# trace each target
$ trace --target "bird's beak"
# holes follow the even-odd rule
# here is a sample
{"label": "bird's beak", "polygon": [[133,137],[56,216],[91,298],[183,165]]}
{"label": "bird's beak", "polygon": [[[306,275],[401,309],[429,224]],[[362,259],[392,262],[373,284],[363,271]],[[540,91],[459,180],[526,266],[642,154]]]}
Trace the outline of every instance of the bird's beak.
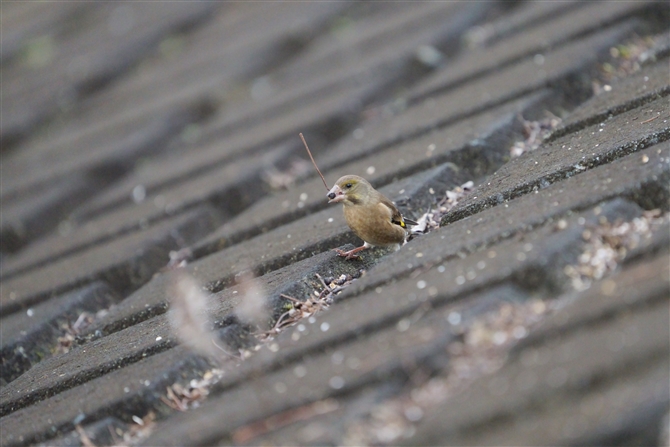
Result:
{"label": "bird's beak", "polygon": [[328,193],[327,196],[330,199],[328,203],[336,203],[341,201],[345,199],[344,193],[338,185],[334,185]]}

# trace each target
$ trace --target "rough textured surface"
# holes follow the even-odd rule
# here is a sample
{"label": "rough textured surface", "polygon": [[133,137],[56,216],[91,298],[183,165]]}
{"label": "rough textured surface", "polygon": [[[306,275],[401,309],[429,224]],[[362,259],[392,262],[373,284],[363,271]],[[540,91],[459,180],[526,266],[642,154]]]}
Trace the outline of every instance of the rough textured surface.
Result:
{"label": "rough textured surface", "polygon": [[[670,10],[662,1],[514,2],[253,2],[154,4],[3,2],[1,196],[0,287],[0,444],[5,445],[543,445],[666,445],[669,406],[670,131],[668,61]],[[426,229],[399,249],[369,249],[355,262],[339,258],[331,249],[361,244],[344,223],[341,206],[331,206],[297,135],[303,132],[329,185],[342,174],[362,175]],[[200,284],[188,289],[185,274]]]}
{"label": "rough textured surface", "polygon": [[159,268],[165,265],[169,251],[182,248],[195,238],[211,229],[216,222],[216,215],[210,210],[205,208],[180,215],[144,230],[124,236],[46,265],[35,272],[26,272],[3,282],[3,287],[0,293],[0,305],[4,313],[15,312],[48,298],[51,294],[66,291],[84,283],[100,278],[106,279],[118,290],[131,290],[146,281]]}

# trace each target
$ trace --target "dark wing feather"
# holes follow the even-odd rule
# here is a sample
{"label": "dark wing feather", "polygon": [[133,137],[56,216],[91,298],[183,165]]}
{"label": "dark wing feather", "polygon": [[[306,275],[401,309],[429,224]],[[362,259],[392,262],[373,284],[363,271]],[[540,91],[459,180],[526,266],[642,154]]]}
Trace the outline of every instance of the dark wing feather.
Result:
{"label": "dark wing feather", "polygon": [[406,228],[406,224],[413,225],[419,225],[415,221],[408,219],[404,218],[396,207],[389,199],[382,195],[380,195],[380,202],[391,210],[391,223],[398,225],[403,228]]}
{"label": "dark wing feather", "polygon": [[404,217],[404,222],[408,225],[412,226],[416,226],[419,225],[418,222],[415,221]]}

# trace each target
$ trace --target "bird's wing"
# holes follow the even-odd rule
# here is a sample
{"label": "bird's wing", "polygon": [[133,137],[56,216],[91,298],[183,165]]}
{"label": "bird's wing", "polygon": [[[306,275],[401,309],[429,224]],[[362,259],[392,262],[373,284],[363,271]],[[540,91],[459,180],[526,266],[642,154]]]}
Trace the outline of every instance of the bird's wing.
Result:
{"label": "bird's wing", "polygon": [[409,219],[405,217],[403,217],[403,219],[406,224],[411,226],[415,226],[419,225],[419,223],[411,219]]}
{"label": "bird's wing", "polygon": [[406,222],[412,224],[416,224],[403,218],[396,206],[387,198],[381,195],[380,200],[380,206],[385,207],[388,211],[391,217],[391,223],[398,225],[403,228],[406,228]]}

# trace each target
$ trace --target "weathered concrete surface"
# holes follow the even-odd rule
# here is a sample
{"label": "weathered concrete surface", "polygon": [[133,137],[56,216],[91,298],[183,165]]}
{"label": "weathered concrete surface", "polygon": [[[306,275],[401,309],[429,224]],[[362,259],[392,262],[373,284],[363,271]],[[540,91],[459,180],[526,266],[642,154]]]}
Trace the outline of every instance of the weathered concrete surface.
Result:
{"label": "weathered concrete surface", "polygon": [[123,368],[113,368],[108,374],[89,381],[77,388],[66,390],[52,397],[42,400],[37,404],[14,412],[0,419],[3,425],[2,440],[4,445],[20,443],[33,443],[53,437],[55,434],[73,429],[74,421],[84,424],[108,414],[112,415],[124,413],[135,414],[144,406],[148,408],[155,406],[164,394],[165,387],[177,382],[186,382],[208,366],[203,360],[195,357],[185,349],[179,348],[154,355]]}
{"label": "weathered concrete surface", "polygon": [[617,116],[604,123],[586,128],[572,135],[557,139],[527,156],[516,158],[487,179],[487,183],[478,188],[477,194],[465,199],[443,220],[442,224],[449,223],[486,208],[500,204],[512,198],[546,186],[562,179],[568,178],[580,172],[667,140],[670,136],[669,119],[660,117],[667,108],[667,100],[663,98]]}
{"label": "weathered concrete surface", "polygon": [[53,139],[48,133],[44,136],[38,135],[38,141],[32,142],[29,151],[17,151],[10,153],[3,164],[3,179],[7,184],[2,198],[12,198],[42,188],[74,171],[94,171],[102,168],[113,169],[117,164],[121,168],[131,169],[138,157],[150,155],[157,145],[162,145],[181,132],[186,125],[200,121],[210,115],[212,111],[211,103],[200,98],[193,100],[183,100],[154,114],[131,118],[127,117],[111,117],[102,125],[88,127],[76,125],[62,139]]}
{"label": "weathered concrete surface", "polygon": [[[189,156],[173,157],[167,160],[159,160],[141,170],[97,201],[88,206],[93,209],[121,198],[127,199],[135,185],[143,185],[148,192],[158,189],[163,185],[201,174],[242,154],[256,154],[278,144],[284,144],[288,138],[299,150],[303,150],[296,138],[297,132],[304,132],[312,142],[311,135],[331,140],[339,135],[341,128],[350,126],[352,116],[386,88],[406,70],[403,66],[395,67],[395,77],[390,77],[388,69],[381,70],[373,65],[371,73],[336,88],[324,88],[297,107],[291,107],[283,102],[275,106],[276,111],[262,120],[256,120],[245,126],[232,126],[214,119],[198,132],[203,135],[196,142],[186,146]],[[437,17],[442,18],[456,12],[453,21],[459,23],[459,27],[475,21],[482,13],[475,14],[472,7],[463,8],[441,5],[425,6],[430,11],[423,11],[418,17],[426,16],[429,12],[441,11]],[[456,30],[448,27],[447,37],[437,28],[429,28],[429,34],[416,37],[429,43],[443,39],[454,38]],[[304,90],[305,86],[294,78],[306,69],[302,67],[289,67],[291,84],[277,86],[289,91]],[[392,58],[397,64],[399,48],[390,42],[385,42],[386,47],[394,49],[393,53],[385,56],[383,64]],[[402,60],[404,66],[410,65],[413,53],[405,48]],[[360,49],[366,60],[368,55],[378,54],[377,47],[367,48]],[[401,16],[402,22],[416,22],[415,12],[408,11],[408,17]],[[236,103],[228,106],[231,110],[224,115],[235,115]],[[420,29],[414,24],[412,32],[420,34]],[[350,74],[340,72],[337,80]],[[319,79],[315,72],[312,77]],[[227,137],[222,141],[221,135]]]}
{"label": "weathered concrete surface", "polygon": [[[364,176],[375,186],[379,187],[419,171],[444,163],[452,163],[463,181],[449,186],[458,186],[466,181],[483,176],[495,170],[508,156],[507,148],[518,136],[515,125],[520,114],[530,117],[551,104],[552,95],[547,91],[531,95],[450,126],[433,132],[407,143],[392,146],[378,154],[367,156],[329,170],[328,179],[330,185],[342,175],[353,174]],[[329,206],[323,199],[325,193],[321,194],[322,179],[312,176],[312,178],[262,199],[228,222],[198,244],[196,251],[203,253],[220,249],[308,214]],[[351,155],[350,151],[340,151],[344,160]],[[414,209],[415,218],[427,210]]]}
{"label": "weathered concrete surface", "polygon": [[514,356],[523,355],[523,351],[540,344],[552,337],[560,337],[570,330],[583,326],[615,317],[619,314],[641,307],[652,305],[655,300],[663,301],[667,297],[668,285],[664,278],[657,276],[658,272],[668,268],[670,261],[665,253],[661,254],[638,263],[606,280],[598,287],[582,293],[575,293],[569,305],[562,308],[543,323],[542,327],[520,343],[513,351]]}
{"label": "weathered concrete surface", "polygon": [[545,4],[536,1],[530,8],[522,8],[518,14],[529,16],[524,18],[528,26],[523,32],[501,42],[492,41],[490,45],[475,49],[459,60],[456,64],[438,72],[419,83],[412,89],[411,98],[414,101],[445,90],[454,88],[471,79],[473,75],[478,77],[499,69],[524,58],[531,58],[539,66],[544,66],[547,53],[596,30],[601,27],[637,16],[651,16],[663,9],[655,1],[646,2],[620,2],[607,8],[595,3],[567,4],[563,2],[556,4]]}
{"label": "weathered concrete surface", "polygon": [[136,202],[132,198],[132,193],[128,194],[127,205],[106,213],[102,219],[90,219],[78,226],[75,221],[66,235],[57,234],[43,240],[40,245],[28,248],[3,266],[3,278],[29,269],[33,266],[79,252],[87,248],[124,235],[128,235],[145,229],[150,225],[158,225],[162,220],[171,219],[205,203],[232,203],[226,207],[217,207],[224,220],[265,194],[260,175],[269,167],[281,164],[290,151],[281,147],[254,158],[255,163],[251,164],[245,158],[236,163],[226,165],[205,175],[197,176],[190,180],[162,190],[159,194],[149,194]]}
{"label": "weathered concrete surface", "polygon": [[5,201],[3,218],[0,218],[0,234],[2,238],[1,250],[5,252],[17,252],[22,246],[53,229],[56,224],[65,218],[71,209],[86,200],[91,192],[102,189],[117,177],[113,174],[107,178],[103,176],[97,179],[90,175],[78,173],[58,182],[51,183],[50,187],[33,192],[30,197],[23,196],[21,202],[9,200]]}
{"label": "weathered concrete surface", "polygon": [[[558,233],[550,226],[539,231],[528,234],[524,241],[500,244],[496,249],[502,253],[524,253],[513,259],[497,256],[492,258],[489,252],[481,252],[462,261],[457,259],[433,268],[416,277],[402,280],[347,301],[325,314],[298,338],[285,334],[277,340],[281,347],[279,355],[295,359],[295,352],[321,352],[325,350],[328,355],[321,362],[308,354],[295,363],[291,363],[272,375],[261,374],[261,383],[251,381],[242,386],[232,387],[232,383],[254,375],[251,364],[262,359],[263,355],[259,354],[236,375],[225,377],[219,385],[222,391],[220,399],[211,400],[200,409],[174,419],[155,434],[149,443],[177,445],[193,443],[203,445],[215,442],[216,437],[235,427],[250,422],[261,410],[267,415],[285,410],[288,401],[295,407],[328,397],[334,397],[361,386],[359,375],[350,376],[352,368],[345,360],[353,358],[362,361],[361,354],[356,349],[359,344],[373,343],[374,337],[384,334],[383,328],[391,326],[391,334],[404,334],[396,326],[403,317],[412,319],[412,315],[433,314],[428,310],[468,292],[480,290],[484,284],[490,285],[512,280],[526,288],[551,287],[546,280],[562,270],[562,263],[570,260],[556,261],[556,254],[560,252],[565,256],[566,247],[573,246],[572,252],[581,243],[581,231],[578,227]],[[335,351],[342,360],[342,371],[332,369],[339,364],[330,360]],[[302,365],[307,375],[295,374],[293,365]],[[340,386],[332,386],[334,376],[343,379]],[[268,349],[263,357],[275,357],[272,351]],[[329,328],[324,332],[322,322],[327,322]],[[322,349],[306,348],[319,344]],[[470,271],[476,271],[477,275],[466,275]],[[364,312],[374,307],[375,313]],[[577,222],[581,216],[575,216],[572,221]],[[278,392],[277,383],[284,384]],[[387,380],[383,375],[375,380]],[[459,278],[463,278],[463,284],[459,286]],[[366,352],[380,352],[373,348]],[[260,370],[275,369],[266,367]]]}
{"label": "weathered concrete surface", "polygon": [[[239,86],[275,67],[280,67],[297,54],[305,43],[317,36],[340,14],[346,13],[350,6],[345,3],[322,2],[308,5],[269,5],[263,8],[256,5],[227,5],[211,15],[208,22],[188,33],[170,36],[174,41],[146,60],[142,67],[133,73],[122,83],[115,85],[88,99],[81,109],[84,119],[95,121],[110,115],[156,111],[177,100],[205,95],[224,100],[234,95]],[[237,63],[225,63],[233,59]],[[137,107],[138,99],[142,107]]]}
{"label": "weathered concrete surface", "polygon": [[[136,362],[149,355],[168,349],[174,341],[170,336],[169,324],[166,318],[156,318],[130,328],[127,333],[118,333],[114,336],[98,339],[84,346],[78,347],[65,354],[49,358],[37,364],[29,371],[6,386],[0,399],[0,414],[5,415],[35,402],[129,364]],[[162,336],[162,339],[156,340],[157,336]]]}
{"label": "weathered concrete surface", "polygon": [[[120,380],[106,376],[110,371],[118,368],[129,369],[128,376],[132,377],[136,368],[129,366],[136,362],[151,364],[150,370],[165,368],[171,362],[177,363],[185,356],[183,347],[172,348],[174,340],[167,328],[168,322],[167,316],[163,314],[150,320],[135,324],[124,330],[117,330],[115,334],[73,349],[68,355],[46,359],[3,389],[9,399],[0,401],[0,413],[5,414],[27,406],[39,399],[58,394],[59,399],[52,399],[50,405],[57,405],[69,409],[50,417],[50,424],[59,428],[67,427],[77,406],[76,401],[81,398],[79,392],[67,393],[63,391],[83,383],[87,386],[89,381],[108,383],[105,400],[87,403],[88,409],[84,414],[105,412],[111,401],[128,402],[139,397],[119,387],[108,389]],[[266,312],[269,319],[277,306],[276,302],[281,301],[280,294],[302,297],[312,295],[314,291],[322,287],[314,274],[319,274],[323,277],[336,277],[343,274],[358,277],[364,269],[373,263],[374,257],[369,256],[368,261],[357,263],[341,263],[333,253],[325,253],[293,265],[289,268],[280,269],[258,279],[257,284],[267,295],[269,307]],[[244,291],[241,286],[229,288],[210,297],[210,311],[212,319],[224,320],[241,300]],[[4,419],[10,432],[23,430],[32,431],[33,427],[23,428],[26,420],[22,417],[9,417]],[[220,334],[222,342],[233,345],[239,340],[227,337],[232,325],[228,322],[225,327],[227,331]],[[90,355],[92,349],[100,355]],[[162,294],[170,293],[166,288]],[[146,357],[158,359],[148,361]],[[15,433],[10,439],[16,439]],[[26,412],[38,411],[30,409]]]}
{"label": "weathered concrete surface", "polygon": [[[92,443],[287,445],[508,444],[661,445],[661,426],[668,409],[668,285],[670,151],[667,109],[668,8],[659,2],[527,2],[513,3],[233,3],[154,13],[147,3],[133,24],[121,13],[114,23],[102,21],[117,5],[3,4],[3,79],[44,80],[46,92],[11,90],[13,105],[25,95],[25,115],[12,115],[12,142],[3,126],[1,279],[3,380],[0,392],[2,445],[82,445]],[[339,259],[330,249],[359,242],[344,224],[340,206],[327,206],[319,177],[295,160],[307,160],[297,134],[303,131],[329,183],[346,172],[363,175],[415,219],[445,196],[445,192],[472,179],[477,187],[441,218],[443,227],[416,237],[398,251],[368,250],[358,262]],[[197,408],[178,413],[166,404],[168,386],[200,378],[214,366],[178,343],[168,315],[175,268],[196,278],[207,292],[209,327],[231,355],[217,365],[223,373]],[[259,336],[296,302],[323,292],[318,275],[347,285],[326,309],[274,334]],[[254,327],[238,306],[251,302],[241,272],[252,271],[265,294],[256,307],[264,316]],[[83,312],[98,313],[91,325],[77,332],[68,353],[52,354],[64,330],[86,316]],[[80,40],[109,25],[134,25],[120,41]],[[70,95],[58,86],[81,86],[100,77],[100,66],[115,80]],[[87,74],[73,55],[76,48],[103,62]],[[51,68],[35,68],[52,43],[59,52]],[[158,421],[144,426],[145,437],[122,442],[153,412]],[[270,191],[267,173],[280,172],[287,190]],[[531,148],[518,158],[509,151],[516,142]],[[534,132],[556,125],[551,136]]]}
{"label": "weathered concrete surface", "polygon": [[614,43],[632,32],[635,22],[625,22],[617,27],[598,33],[576,43],[570,44],[545,54],[543,63],[540,67],[532,60],[523,60],[485,78],[476,79],[457,90],[429,98],[410,107],[393,117],[371,122],[366,126],[362,127],[364,138],[359,140],[352,136],[341,140],[333,151],[323,158],[322,166],[338,165],[337,154],[339,148],[353,154],[368,153],[410,137],[418,136],[436,127],[440,127],[494,106],[545,87],[565,82],[571,85],[566,93],[579,97],[584,95],[583,89],[587,87],[580,83],[578,75],[596,62],[598,54],[607,49]]}
{"label": "weathered concrete surface", "polygon": [[3,43],[2,62],[6,63],[16,57],[22,48],[25,40],[38,33],[43,29],[52,29],[55,34],[59,35],[65,31],[70,18],[81,12],[83,5],[65,5],[55,10],[43,4],[31,3],[14,3],[4,8],[2,18],[0,22],[4,32]]}
{"label": "weathered concrete surface", "polygon": [[572,112],[553,134],[551,138],[556,138],[567,133],[573,132],[579,128],[590,126],[604,122],[614,116],[644,104],[670,95],[670,83],[667,77],[667,65],[664,61],[649,65],[644,67],[638,72],[614,85],[610,91],[605,91]]}
{"label": "weathered concrete surface", "polygon": [[[552,339],[551,344],[538,346],[536,351],[529,352],[513,362],[521,365],[513,372],[502,371],[491,380],[476,382],[471,388],[473,392],[432,409],[430,418],[412,430],[415,434],[403,443],[415,445],[494,445],[505,439],[507,444],[516,445],[532,439],[536,445],[549,445],[567,437],[580,443],[589,444],[605,443],[610,439],[633,438],[632,433],[642,434],[642,442],[629,442],[629,445],[653,445],[659,431],[658,423],[667,405],[667,356],[660,355],[657,362],[651,354],[639,366],[633,365],[629,374],[621,374],[617,371],[591,392],[586,392],[577,372],[570,370],[567,374],[574,374],[566,384],[560,385],[561,378],[556,373],[577,363],[570,355],[581,351],[590,354],[605,351],[598,362],[591,358],[591,371],[603,372],[602,365],[608,363],[606,357],[615,365],[618,351],[612,348],[612,339],[605,336],[594,341],[588,338],[592,328],[582,329],[581,339],[571,340],[565,334],[560,340]],[[285,425],[276,420],[268,419],[252,426],[260,436],[249,439],[249,431],[238,430],[231,439],[240,440],[244,434],[248,440],[243,445],[282,444],[291,439],[310,444],[336,443],[343,438],[342,432],[363,415],[360,406],[375,406],[375,400],[383,404],[376,406],[380,419],[384,411],[395,410],[399,403],[396,399],[384,405],[385,397],[379,386],[332,398],[330,405],[331,411]],[[476,386],[483,390],[479,395],[486,395],[485,401],[507,401],[505,390],[525,390],[532,387],[526,408],[511,404],[502,411],[494,410],[495,416],[473,422],[473,416],[488,412],[488,408],[480,407],[464,419],[470,424],[453,430],[444,426],[445,420],[456,419],[462,405],[469,409],[475,406],[469,399],[475,398]],[[648,318],[645,322],[631,320],[630,316],[621,316],[626,322],[617,328],[627,335],[626,341],[634,345],[630,350],[650,348],[652,353],[658,354],[663,347],[663,337],[658,337],[660,318],[656,315],[655,328],[645,328],[654,311],[661,313],[667,309],[667,300],[665,310],[655,305],[649,313],[646,307],[641,308]],[[405,408],[416,411],[409,394],[400,392],[400,402],[406,402]],[[601,335],[613,329],[609,321],[595,331]],[[638,339],[638,331],[646,331],[646,335],[655,336],[654,341]],[[438,386],[438,379],[433,382],[433,395],[438,401],[441,390]],[[562,354],[560,360],[552,361],[552,353]],[[639,424],[649,429],[641,433],[635,427]],[[446,308],[443,314],[445,321],[452,312]],[[586,345],[581,350],[576,346],[585,341]],[[504,298],[498,294],[496,302],[500,303]],[[376,390],[379,395],[365,398]],[[604,380],[599,375],[595,380],[600,383]],[[587,420],[588,424],[580,424],[579,420]],[[605,350],[598,342],[607,344]],[[229,442],[229,437],[218,442]]]}
{"label": "weathered concrete surface", "polygon": [[182,248],[192,240],[211,230],[217,219],[216,215],[212,210],[205,207],[162,222],[154,227],[116,239],[105,244],[91,247],[90,249],[47,265],[35,272],[28,272],[3,282],[3,287],[0,293],[0,305],[4,313],[12,313],[47,299],[51,294],[63,292],[98,279],[106,280],[117,290],[127,292],[148,280],[157,269],[166,265],[169,260],[168,252]]}
{"label": "weathered concrete surface", "polygon": [[29,369],[35,364],[49,357],[56,350],[58,337],[66,335],[64,328],[73,326],[83,312],[94,314],[99,310],[108,308],[120,299],[120,295],[111,290],[109,286],[102,282],[97,282],[77,290],[50,299],[22,313],[9,315],[0,320],[0,334],[2,341],[2,346],[0,356],[2,363],[2,380],[10,382]]}
{"label": "weathered concrete surface", "polygon": [[[576,211],[588,208],[616,197],[627,197],[649,208],[664,207],[668,200],[667,180],[670,173],[669,167],[670,144],[664,143],[656,147],[649,148],[639,154],[633,154],[607,165],[601,166],[496,207],[487,209],[477,214],[451,224],[437,232],[419,238],[405,248],[411,256],[400,258],[389,258],[384,264],[376,267],[377,274],[358,281],[347,293],[376,286],[400,275],[406,275],[418,268],[495,245],[499,241],[522,236],[526,232],[547,223],[557,222]],[[448,245],[439,251],[432,250],[439,240],[448,240]],[[653,163],[641,163],[643,155],[652,156]]]}
{"label": "weathered concrete surface", "polygon": [[[81,145],[84,151],[68,159],[60,154],[45,154],[40,150],[27,166],[20,161],[4,159],[3,164],[3,204],[12,205],[13,213],[0,220],[3,242],[0,247],[4,251],[13,252],[57,226],[78,205],[127,173],[141,157],[146,156],[177,135],[188,125],[203,119],[208,113],[209,106],[202,103],[180,105],[173,110],[165,111],[141,122],[134,121],[111,129],[113,141],[101,142],[98,135]],[[13,181],[8,173],[19,176]]]}
{"label": "weathered concrete surface", "polygon": [[[108,4],[95,8],[82,8],[76,13],[84,16],[69,15],[69,31],[56,37],[47,34],[33,51],[41,53],[32,60],[28,57],[25,62],[28,67],[18,63],[3,65],[3,122],[0,131],[6,144],[18,139],[55,113],[68,102],[72,102],[110,81],[137,63],[167,34],[186,28],[206,19],[215,6],[206,4],[195,5],[179,4],[170,5],[160,12],[148,5],[137,5],[119,9],[118,5]],[[107,22],[106,32],[100,32],[99,24]],[[135,26],[135,32],[129,32]]]}
{"label": "weathered concrete surface", "polygon": [[[657,413],[656,420],[668,405],[668,384],[667,377],[668,355],[667,318],[668,308],[667,281],[656,276],[639,285],[637,289],[620,292],[614,289],[616,294],[623,293],[622,299],[629,300],[635,295],[651,303],[633,310],[624,309],[599,325],[597,317],[589,331],[577,330],[558,334],[557,340],[547,336],[542,343],[523,350],[492,379],[484,379],[463,395],[455,397],[450,403],[449,424],[445,426],[445,419],[431,417],[418,428],[419,434],[415,439],[416,446],[446,441],[451,444],[485,444],[501,437],[511,444],[529,439],[535,444],[550,445],[566,437],[579,444],[590,438],[597,443],[608,438],[595,436],[601,428],[597,425],[613,424],[619,416],[630,421],[635,411]],[[477,426],[502,418],[518,430],[505,430],[503,435],[494,424],[483,434],[477,434]],[[578,309],[588,297],[577,296],[574,303],[564,311],[578,313]],[[592,412],[583,407],[598,394],[604,405],[595,407]],[[601,382],[590,392],[583,394],[584,383]],[[499,391],[509,386],[515,388],[514,397]],[[587,423],[575,426],[578,419],[587,417]],[[575,428],[566,436],[562,431],[571,425]],[[552,393],[563,394],[561,398],[550,399]],[[582,408],[577,414],[570,414],[568,410]],[[434,423],[440,425],[431,430],[426,427]],[[618,275],[609,280],[619,283]],[[667,251],[662,256],[667,266]],[[573,402],[578,395],[581,402]],[[650,432],[647,439],[655,438]],[[458,412],[453,411],[454,405],[458,408]],[[557,380],[559,373],[563,378]]]}
{"label": "weathered concrete surface", "polygon": [[[337,206],[313,214],[303,219],[281,226],[242,243],[227,248],[198,260],[186,266],[185,270],[212,292],[217,292],[234,283],[236,275],[242,271],[249,270],[260,276],[294,263],[340,246],[345,243],[361,243],[345,224],[341,209]],[[139,314],[147,315],[164,310],[167,304],[164,291],[170,276],[169,272],[158,276],[125,300],[108,314],[100,323],[109,331],[111,327],[117,327],[142,318]],[[410,184],[423,186],[403,194],[403,198],[420,201],[430,197],[428,190],[433,186],[437,187],[438,181],[432,171],[417,173],[410,178],[380,190],[392,198],[398,198],[400,190],[408,189]],[[455,171],[448,165],[437,169],[444,179]]]}

